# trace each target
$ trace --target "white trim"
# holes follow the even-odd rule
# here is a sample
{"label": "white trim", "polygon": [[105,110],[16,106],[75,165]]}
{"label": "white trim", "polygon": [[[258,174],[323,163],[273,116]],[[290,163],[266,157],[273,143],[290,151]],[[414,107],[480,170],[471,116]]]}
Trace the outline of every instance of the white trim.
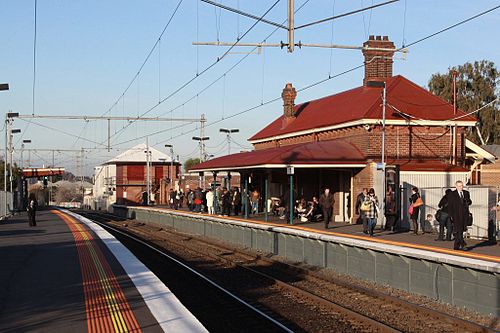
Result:
{"label": "white trim", "polygon": [[495,163],[496,157],[492,154],[478,145],[467,139],[466,139],[465,143],[466,147],[470,149],[480,156],[492,163]]}
{"label": "white trim", "polygon": [[[270,141],[311,134],[319,132],[364,125],[380,125],[382,121],[381,119],[362,119],[325,127],[315,128],[279,135],[255,140],[248,140],[249,143],[253,144]],[[463,127],[476,126],[476,121],[449,121],[413,120],[386,120],[386,125],[413,126],[436,126],[440,127],[447,126],[459,126]]]}
{"label": "white trim", "polygon": [[363,168],[368,164],[363,164],[358,164],[260,164],[248,166],[238,167],[239,166],[231,167],[211,168],[207,168],[196,170],[190,170],[190,172],[194,173],[212,171],[229,171],[249,169],[258,168],[270,169],[275,168],[285,168],[289,167],[300,168]]}
{"label": "white trim", "polygon": [[161,328],[166,332],[208,332],[205,328],[198,320],[177,298],[161,281],[157,276],[153,273],[141,262],[121,243],[107,231],[100,226],[88,219],[82,216],[63,209],[59,209],[63,212],[77,219],[88,227],[97,235],[113,254],[133,283]]}
{"label": "white trim", "polygon": [[467,175],[468,171],[422,171],[416,170],[414,171],[400,171],[400,174],[412,174],[416,173],[421,174],[440,174],[444,175],[452,173],[461,174]]}

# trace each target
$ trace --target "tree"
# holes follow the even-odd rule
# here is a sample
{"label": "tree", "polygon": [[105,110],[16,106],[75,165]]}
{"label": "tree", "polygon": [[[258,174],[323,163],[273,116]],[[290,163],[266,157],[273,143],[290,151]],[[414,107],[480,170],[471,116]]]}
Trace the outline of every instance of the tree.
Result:
{"label": "tree", "polygon": [[200,163],[200,159],[198,158],[191,158],[187,160],[186,160],[184,164],[184,168],[185,172],[188,172],[190,168],[191,168],[196,165]]}
{"label": "tree", "polygon": [[[431,92],[453,104],[453,71],[457,71],[457,83],[456,87],[457,95],[457,107],[467,113],[474,111],[491,102],[497,99],[499,95],[497,81],[500,76],[498,70],[493,62],[485,60],[473,62],[456,67],[452,67],[448,69],[448,73],[442,74],[439,73],[432,75],[428,85]],[[484,140],[484,144],[500,144],[500,126],[499,105],[498,100],[480,111],[473,115],[478,119],[478,129],[481,135],[482,140],[475,129],[471,129],[467,134],[468,139],[480,145]]]}

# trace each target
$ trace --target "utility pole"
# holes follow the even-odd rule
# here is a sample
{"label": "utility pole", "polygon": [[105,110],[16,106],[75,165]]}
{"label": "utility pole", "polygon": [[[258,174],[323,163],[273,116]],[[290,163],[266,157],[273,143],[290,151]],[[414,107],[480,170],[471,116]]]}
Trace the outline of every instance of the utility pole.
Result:
{"label": "utility pole", "polygon": [[174,156],[173,145],[171,144],[165,144],[166,149],[167,148],[170,148],[171,159],[169,176],[170,180],[170,187],[173,188],[174,177],[173,174],[173,166]]}
{"label": "utility pole", "polygon": [[146,139],[146,152],[145,150],[146,156],[146,171],[147,178],[146,182],[147,200],[147,205],[151,204],[150,203],[150,156],[151,152],[149,148],[149,144],[148,137]]}
{"label": "utility pole", "polygon": [[233,129],[221,128],[219,132],[226,133],[228,144],[228,155],[232,154],[231,153],[231,133],[235,133],[239,132],[239,129]]}
{"label": "utility pole", "polygon": [[[352,11],[344,13],[301,25],[295,27],[294,20],[295,13],[294,4],[294,0],[287,0],[287,25],[285,25],[265,19],[264,16],[260,17],[242,11],[210,0],[200,0],[209,4],[237,14],[243,16],[248,17],[261,23],[268,24],[287,31],[287,42],[271,43],[242,43],[238,40],[235,42],[223,42],[219,41],[211,42],[193,42],[192,45],[209,45],[216,46],[245,47],[253,46],[258,48],[267,47],[272,47],[287,48],[288,53],[294,52],[295,45],[300,48],[304,47],[327,48],[349,49],[356,50],[370,49],[375,50],[374,48],[370,48],[359,46],[327,44],[311,44],[299,42],[295,44],[294,35],[295,30],[306,28],[314,25],[321,24],[326,22],[362,12],[397,2],[400,0],[389,0],[382,3],[376,4]],[[405,48],[401,48],[394,51],[405,54],[409,51]],[[376,49],[382,51],[385,49],[380,48]]]}
{"label": "utility pole", "polygon": [[[385,134],[386,112],[386,81],[368,81],[367,84],[368,87],[372,87],[383,88],[382,97],[382,123],[381,144],[382,148],[381,149],[381,158],[382,180],[382,189],[383,193],[382,193],[384,200],[382,200],[382,206],[381,211],[384,212],[385,210],[386,185],[386,174],[385,151]],[[381,214],[381,217],[384,218],[384,214]],[[384,228],[384,222],[382,226]]]}

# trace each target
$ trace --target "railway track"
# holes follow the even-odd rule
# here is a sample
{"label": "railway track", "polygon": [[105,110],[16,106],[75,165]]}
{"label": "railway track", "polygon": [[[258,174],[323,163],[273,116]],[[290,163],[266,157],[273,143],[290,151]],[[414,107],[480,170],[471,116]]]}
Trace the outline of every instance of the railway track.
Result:
{"label": "railway track", "polygon": [[[115,221],[113,216],[87,212],[83,214],[108,225],[112,224],[116,227],[139,236],[144,241],[155,243],[156,247],[161,246],[168,240],[169,247],[173,246],[179,249],[187,248],[201,257],[210,258],[215,261],[223,262],[230,267],[235,267],[267,281],[277,288],[283,293],[291,295],[299,302],[319,307],[323,311],[337,313],[348,322],[354,331],[391,332],[497,332],[487,327],[400,299],[375,290],[337,280],[327,279],[322,276],[299,267],[289,265],[258,255],[252,254],[203,239],[198,237],[188,236],[173,232],[158,232],[158,228],[139,223],[128,221],[126,227]],[[294,318],[288,318],[291,322]]]}

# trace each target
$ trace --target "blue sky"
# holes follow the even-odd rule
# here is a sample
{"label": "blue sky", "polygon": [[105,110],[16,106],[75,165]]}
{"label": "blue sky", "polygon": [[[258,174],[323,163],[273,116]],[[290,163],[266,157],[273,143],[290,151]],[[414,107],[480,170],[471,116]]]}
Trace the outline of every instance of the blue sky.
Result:
{"label": "blue sky", "polygon": [[[39,1],[37,15],[37,39],[35,113],[39,115],[103,115],[119,99],[117,105],[106,114],[116,116],[137,116],[147,111],[213,63],[227,48],[191,45],[192,41],[222,41],[233,42],[255,22],[195,0],[183,0],[162,39],[139,75],[123,98],[119,98],[138,70],[172,14],[179,1],[111,1]],[[245,140],[282,113],[281,101],[272,103],[215,124],[210,124],[279,96],[285,84],[290,81],[298,89],[362,64],[363,58],[360,51],[302,48],[291,54],[278,48],[264,49],[262,53],[246,55],[250,48],[237,48],[209,70],[147,114],[152,117],[198,118],[204,113],[209,125],[206,130],[208,153],[218,156],[227,152],[219,127],[239,128],[240,132],[234,136],[233,152],[250,147]],[[360,45],[371,35],[387,35],[398,47],[412,42],[475,14],[498,5],[500,1],[432,1],[402,0],[376,9],[296,31],[296,40],[306,43]],[[431,75],[466,62],[487,59],[500,64],[500,46],[496,42],[500,20],[500,9],[411,47],[405,60],[397,54],[394,64],[394,74],[400,74],[425,87]],[[32,114],[34,0],[4,0],[0,14],[0,83],[9,82],[11,91],[0,93],[0,111]],[[73,149],[103,147],[107,134],[107,123],[101,122],[34,120],[39,124],[65,131],[69,135],[18,119],[13,126],[24,131],[22,135],[16,134],[16,158],[19,159],[20,138],[31,139],[30,148],[47,149]],[[149,137],[150,144],[163,151],[166,143],[173,144],[175,152],[182,160],[198,156],[197,145],[190,137],[200,134],[193,124],[143,122],[131,125],[112,137],[113,148],[122,150],[145,141],[142,137],[157,131],[164,132]],[[310,0],[295,16],[297,25],[365,7],[383,1]],[[297,94],[297,103],[337,93],[361,85],[364,71],[359,69]],[[221,3],[261,16],[274,1],[225,0]],[[85,160],[85,174],[92,174],[93,167],[121,151],[88,150]],[[276,28],[260,22],[241,42],[260,42]],[[56,163],[76,172],[76,153],[55,153]],[[282,23],[286,18],[286,1],[282,0],[265,18]],[[31,165],[38,166],[51,163],[52,154],[39,152],[31,155]],[[277,42],[286,40],[286,31],[279,29],[267,41]],[[126,123],[112,123],[111,133],[119,131]],[[244,57],[243,61],[224,76],[225,72]],[[306,0],[296,0],[295,9],[299,8]],[[222,76],[211,88],[199,92]]]}

